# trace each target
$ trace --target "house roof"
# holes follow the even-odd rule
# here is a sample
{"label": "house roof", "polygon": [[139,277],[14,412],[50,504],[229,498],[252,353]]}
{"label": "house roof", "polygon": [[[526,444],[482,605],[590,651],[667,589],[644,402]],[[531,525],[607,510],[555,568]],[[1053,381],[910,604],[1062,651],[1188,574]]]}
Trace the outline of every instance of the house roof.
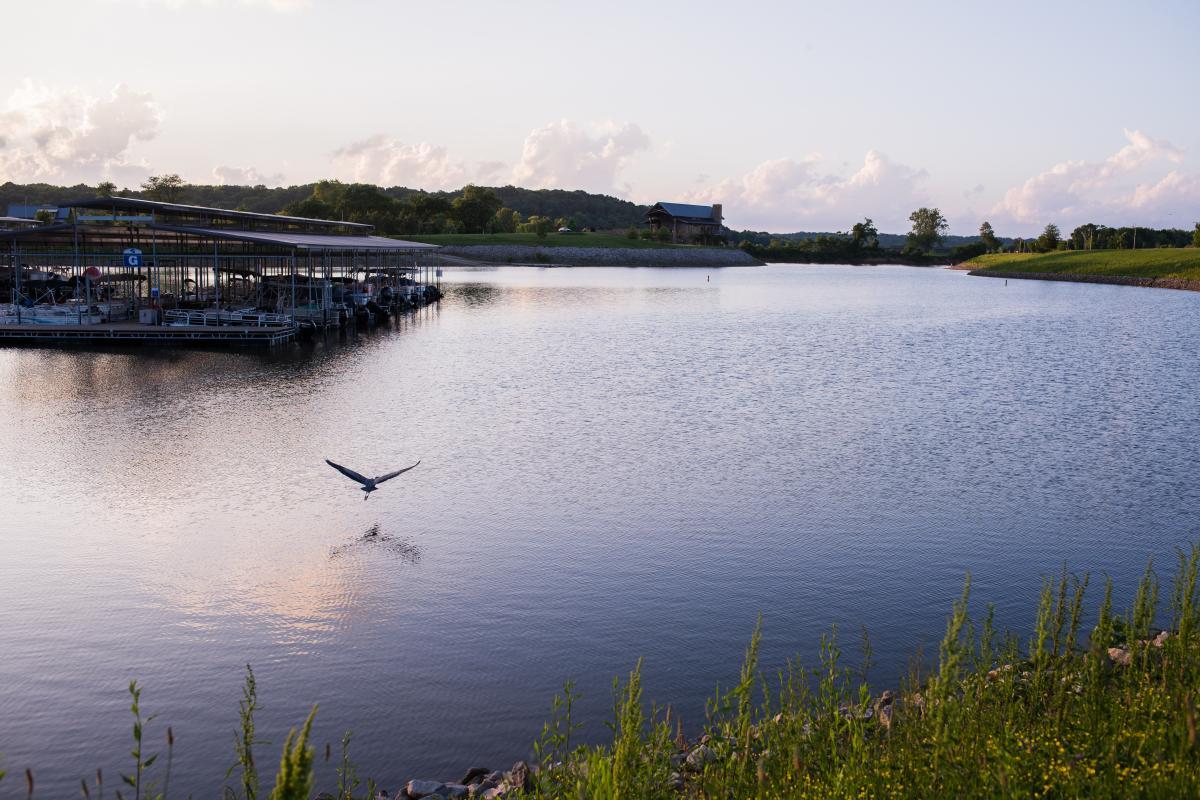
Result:
{"label": "house roof", "polygon": [[666,202],[658,202],[650,210],[651,212],[660,209],[674,217],[714,221],[712,206]]}

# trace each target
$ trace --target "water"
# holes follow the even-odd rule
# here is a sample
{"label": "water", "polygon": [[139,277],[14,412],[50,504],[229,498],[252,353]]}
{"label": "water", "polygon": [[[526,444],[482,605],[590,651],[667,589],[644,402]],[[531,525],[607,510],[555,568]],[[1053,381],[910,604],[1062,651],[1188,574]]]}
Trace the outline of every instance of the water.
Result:
{"label": "water", "polygon": [[[314,740],[335,743],[351,727],[359,770],[391,786],[410,777],[453,778],[474,763],[501,769],[526,756],[561,682],[576,679],[590,738],[603,737],[612,680],[644,656],[647,694],[673,706],[693,730],[714,685],[731,683],[758,612],[765,613],[764,666],[773,667],[795,652],[813,660],[819,635],[836,623],[852,653],[863,624],[871,631],[878,681],[892,684],[918,646],[935,647],[967,570],[979,603],[995,602],[1000,622],[1026,630],[1042,574],[1061,568],[1109,572],[1124,599],[1150,554],[1165,560],[1200,531],[1199,294],[1072,284],[986,280],[938,269],[781,266],[741,270],[509,269],[450,272],[447,299],[387,332],[289,353],[109,353],[0,349],[0,752],[10,773],[0,796],[23,796],[19,772],[33,766],[41,796],[69,796],[99,766],[113,785],[130,749],[126,682],[142,681],[152,751],[172,724],[177,739],[172,789],[214,797],[230,762],[243,664],[254,664],[262,702],[260,763],[270,778],[286,731],[320,701]],[[321,462],[327,457],[368,473],[423,463],[363,501],[357,487]]]}

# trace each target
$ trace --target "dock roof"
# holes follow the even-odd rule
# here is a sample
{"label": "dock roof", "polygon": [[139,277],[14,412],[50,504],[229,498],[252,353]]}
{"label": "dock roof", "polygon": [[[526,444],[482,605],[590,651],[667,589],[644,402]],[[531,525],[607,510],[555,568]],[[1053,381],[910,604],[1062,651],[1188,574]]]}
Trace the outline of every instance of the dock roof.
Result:
{"label": "dock roof", "polygon": [[114,215],[119,211],[180,217],[199,220],[208,220],[210,224],[230,223],[234,224],[241,223],[252,229],[260,225],[272,227],[289,226],[305,228],[327,229],[331,232],[341,229],[349,232],[366,233],[374,229],[369,224],[281,215],[257,212],[241,211],[125,197],[98,197],[82,199],[60,204],[60,208],[70,208],[108,211]]}
{"label": "dock roof", "polygon": [[172,226],[155,224],[148,227],[157,230],[187,234],[204,238],[232,240],[312,251],[421,251],[438,249],[437,245],[428,244],[371,235],[330,235],[282,231],[247,231],[216,228],[201,228],[186,226]]}

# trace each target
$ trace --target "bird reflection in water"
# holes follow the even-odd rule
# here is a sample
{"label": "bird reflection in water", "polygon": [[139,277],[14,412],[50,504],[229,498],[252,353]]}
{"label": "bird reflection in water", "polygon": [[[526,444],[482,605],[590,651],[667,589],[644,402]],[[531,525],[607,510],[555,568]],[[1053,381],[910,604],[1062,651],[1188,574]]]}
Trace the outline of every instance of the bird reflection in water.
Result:
{"label": "bird reflection in water", "polygon": [[419,562],[422,554],[419,546],[407,539],[395,537],[383,531],[380,525],[377,521],[363,533],[345,544],[332,548],[330,554],[330,558],[337,558],[352,552],[360,552],[369,548],[373,550],[383,550],[410,564],[415,564]]}

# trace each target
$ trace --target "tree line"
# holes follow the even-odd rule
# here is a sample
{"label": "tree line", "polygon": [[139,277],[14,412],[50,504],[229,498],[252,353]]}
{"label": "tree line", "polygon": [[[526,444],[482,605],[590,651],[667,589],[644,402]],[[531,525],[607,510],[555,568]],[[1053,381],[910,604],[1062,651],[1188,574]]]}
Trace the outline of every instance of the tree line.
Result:
{"label": "tree line", "polygon": [[[455,191],[429,192],[407,188],[327,181],[284,187],[188,184],[175,174],[152,176],[137,189],[119,189],[110,182],[56,186],[48,184],[0,184],[0,211],[12,204],[38,204],[55,205],[99,195],[131,197],[263,213],[287,213],[300,207],[319,212],[311,216],[375,223],[380,234],[480,233],[475,214],[484,189],[499,199],[498,214],[493,227],[483,226],[486,232],[530,231],[567,226],[578,229],[621,230],[642,224],[648,207],[610,196],[575,190],[536,190],[517,187],[464,187]],[[471,195],[456,209],[453,204],[465,195]]]}

